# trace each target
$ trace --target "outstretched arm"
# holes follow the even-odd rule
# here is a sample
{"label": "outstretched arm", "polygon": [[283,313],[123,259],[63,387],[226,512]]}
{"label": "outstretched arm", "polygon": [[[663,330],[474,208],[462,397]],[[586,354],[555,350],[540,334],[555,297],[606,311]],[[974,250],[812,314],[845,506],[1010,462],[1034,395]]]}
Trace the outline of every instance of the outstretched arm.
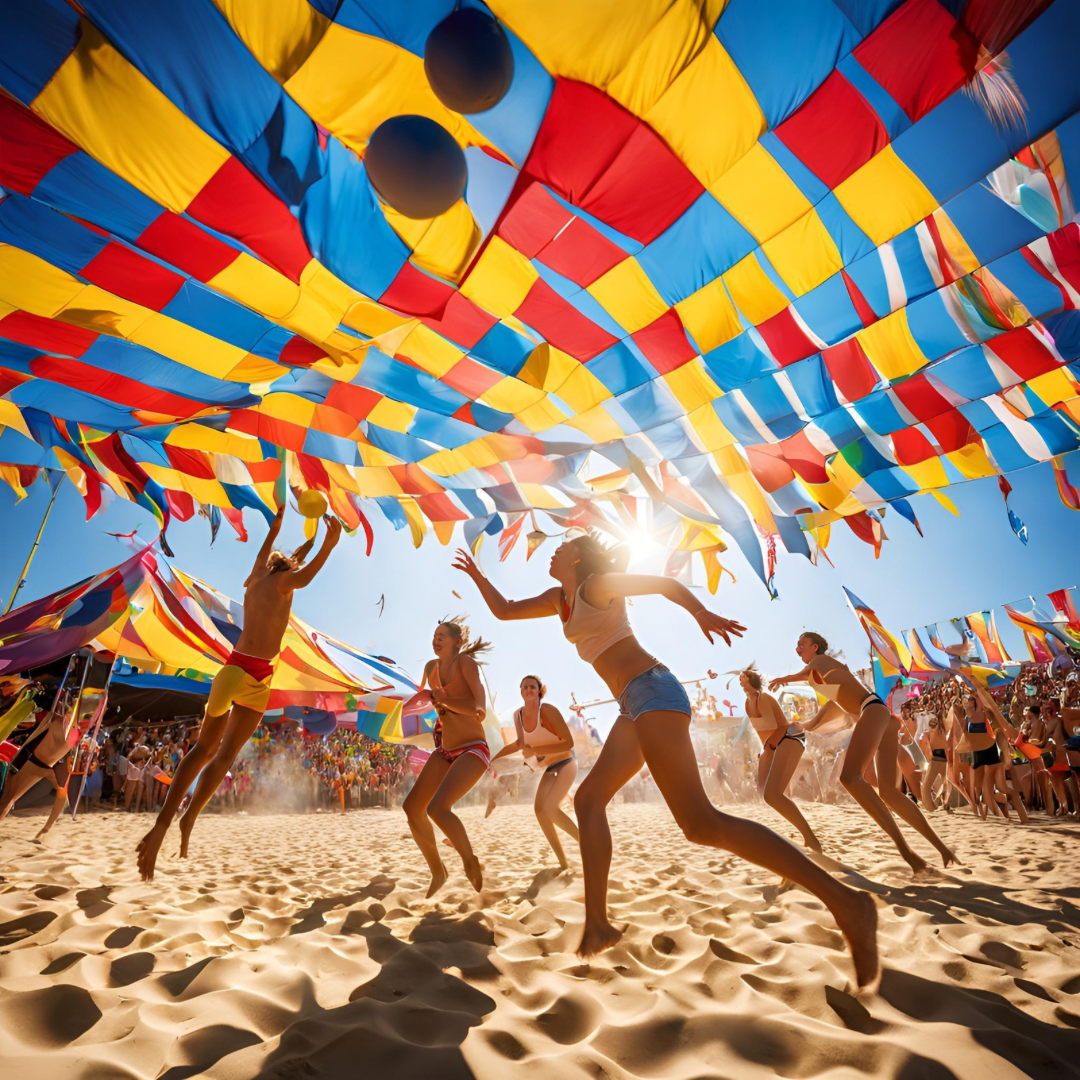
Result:
{"label": "outstretched arm", "polygon": [[774,692],[784,685],[795,682],[804,682],[808,681],[813,670],[812,666],[809,664],[800,671],[784,676],[777,677],[770,680],[769,686],[769,690]]}
{"label": "outstretched arm", "polygon": [[1005,718],[991,695],[981,687],[977,691],[977,695],[994,726],[998,727],[1010,742],[1015,741],[1020,735],[1020,731]]}
{"label": "outstretched arm", "polygon": [[726,619],[712,612],[687,588],[672,578],[656,575],[645,575],[618,573],[597,574],[588,579],[586,587],[590,604],[602,608],[614,599],[640,595],[660,595],[688,611],[693,615],[703,633],[712,643],[714,633],[721,637],[730,646],[730,636],[741,637],[745,627],[733,620]]}
{"label": "outstretched arm", "polygon": [[284,504],[278,511],[270,525],[268,532],[254,562],[251,573],[244,583],[244,588],[248,585],[253,575],[259,568],[264,567],[274,546],[282,524],[285,511]]}
{"label": "outstretched arm", "polygon": [[340,538],[342,530],[341,522],[335,517],[328,519],[327,532],[320,549],[314,559],[300,570],[292,571],[289,576],[290,585],[294,588],[303,588],[311,582],[325,563]]}
{"label": "outstretched arm", "polygon": [[519,739],[505,745],[491,758],[491,762],[492,766],[499,759],[520,751],[523,749],[520,738]]}
{"label": "outstretched arm", "polygon": [[828,701],[820,708],[813,718],[812,718],[803,725],[806,731],[811,732],[815,730],[823,724],[835,719],[839,719],[847,714],[839,705],[832,701]]}
{"label": "outstretched arm", "polygon": [[517,601],[505,599],[486,577],[471,556],[463,549],[459,549],[452,567],[462,571],[473,580],[493,615],[500,620],[515,620],[545,617],[558,614],[558,588],[554,587],[537,596]]}

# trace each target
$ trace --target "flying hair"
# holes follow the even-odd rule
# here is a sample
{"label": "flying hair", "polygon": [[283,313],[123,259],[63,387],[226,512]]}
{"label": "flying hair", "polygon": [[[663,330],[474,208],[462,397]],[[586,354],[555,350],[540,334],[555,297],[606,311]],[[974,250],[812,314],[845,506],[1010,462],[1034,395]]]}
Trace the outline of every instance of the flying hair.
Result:
{"label": "flying hair", "polygon": [[580,555],[579,581],[583,581],[591,575],[626,571],[631,554],[630,544],[609,545],[601,538],[601,534],[595,529],[589,529],[587,533],[576,536],[568,541],[576,547]]}
{"label": "flying hair", "polygon": [[763,682],[762,676],[756,668],[756,663],[751,663],[739,673],[745,675],[752,688],[756,691],[760,692],[762,688]]}
{"label": "flying hair", "polygon": [[470,641],[469,629],[464,616],[459,615],[451,617],[445,617],[439,621],[438,626],[445,627],[453,640],[458,643],[458,655],[474,656],[492,649],[492,644],[478,637],[475,642]]}

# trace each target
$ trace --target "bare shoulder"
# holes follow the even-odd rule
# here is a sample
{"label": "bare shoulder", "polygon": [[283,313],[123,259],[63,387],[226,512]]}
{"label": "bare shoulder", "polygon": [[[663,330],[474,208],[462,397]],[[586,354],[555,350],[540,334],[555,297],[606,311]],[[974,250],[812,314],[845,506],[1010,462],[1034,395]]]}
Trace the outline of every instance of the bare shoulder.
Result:
{"label": "bare shoulder", "polygon": [[565,721],[559,709],[555,706],[547,702],[541,702],[541,717],[547,719],[557,720],[561,722]]}
{"label": "bare shoulder", "polygon": [[459,663],[463,674],[468,675],[477,674],[479,669],[477,662],[473,656],[468,654],[459,654]]}

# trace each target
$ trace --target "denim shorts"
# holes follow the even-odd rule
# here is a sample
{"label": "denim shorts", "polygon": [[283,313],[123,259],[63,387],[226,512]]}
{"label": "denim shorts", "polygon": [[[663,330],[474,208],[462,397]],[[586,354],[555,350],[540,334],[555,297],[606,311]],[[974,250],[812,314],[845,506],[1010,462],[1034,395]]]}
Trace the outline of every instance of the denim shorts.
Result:
{"label": "denim shorts", "polygon": [[691,705],[685,690],[673,674],[663,664],[657,664],[630,681],[618,698],[621,714],[635,721],[642,713],[654,711],[666,711],[691,714]]}

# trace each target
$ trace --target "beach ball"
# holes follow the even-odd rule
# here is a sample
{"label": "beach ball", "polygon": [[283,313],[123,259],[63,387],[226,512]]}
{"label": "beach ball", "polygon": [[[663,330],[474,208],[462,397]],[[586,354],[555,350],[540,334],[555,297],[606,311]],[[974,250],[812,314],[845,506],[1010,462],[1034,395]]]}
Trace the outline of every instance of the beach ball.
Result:
{"label": "beach ball", "polygon": [[299,512],[306,518],[317,519],[328,511],[328,503],[324,494],[314,489],[309,489],[302,492],[297,500]]}
{"label": "beach ball", "polygon": [[372,135],[364,156],[364,161],[369,178],[380,199],[404,216],[413,219],[428,219],[442,214],[464,196],[467,172],[464,154],[451,134],[430,118],[416,115],[401,115],[390,118],[378,126]]}
{"label": "beach ball", "polygon": [[474,8],[459,8],[436,26],[428,36],[424,49],[424,67],[431,88],[440,101],[450,109],[463,114],[476,114],[490,109],[504,97],[511,84],[514,71],[513,55],[507,37],[499,23],[487,13]]}

